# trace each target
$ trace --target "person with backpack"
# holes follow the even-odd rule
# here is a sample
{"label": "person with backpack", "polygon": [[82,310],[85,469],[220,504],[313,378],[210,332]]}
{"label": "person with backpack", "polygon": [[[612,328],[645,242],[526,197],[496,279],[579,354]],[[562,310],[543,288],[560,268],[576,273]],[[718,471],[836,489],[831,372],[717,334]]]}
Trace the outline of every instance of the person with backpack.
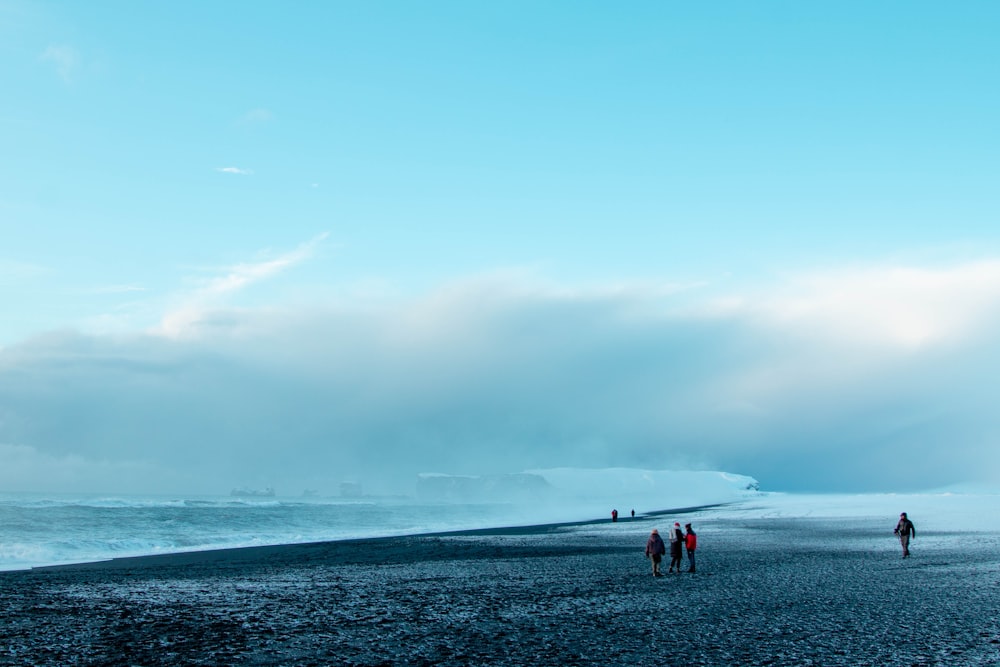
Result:
{"label": "person with backpack", "polygon": [[690,573],[695,573],[695,552],[697,544],[697,536],[690,523],[685,525],[686,532],[685,537],[685,543],[689,564],[689,568],[687,571]]}
{"label": "person with backpack", "polygon": [[668,573],[673,573],[675,565],[679,574],[680,572],[682,553],[684,538],[679,522],[675,522],[668,535],[670,546],[671,561],[668,569]]}
{"label": "person with backpack", "polygon": [[653,577],[663,576],[660,570],[660,565],[662,557],[665,553],[665,546],[663,541],[659,534],[657,529],[653,529],[647,542],[645,553],[646,557],[651,559],[652,563]]}
{"label": "person with backpack", "polygon": [[909,557],[909,543],[911,538],[915,538],[915,529],[914,525],[908,518],[906,512],[900,513],[900,518],[893,533],[898,536],[902,547],[903,554],[903,558]]}

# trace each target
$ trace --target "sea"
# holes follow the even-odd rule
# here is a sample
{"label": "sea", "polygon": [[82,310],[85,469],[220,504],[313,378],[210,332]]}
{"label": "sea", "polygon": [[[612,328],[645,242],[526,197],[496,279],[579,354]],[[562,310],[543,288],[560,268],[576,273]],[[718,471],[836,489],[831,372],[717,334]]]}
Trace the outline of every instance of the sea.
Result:
{"label": "sea", "polygon": [[513,506],[502,503],[428,503],[402,497],[365,497],[356,499],[313,497],[154,496],[46,495],[0,495],[0,570],[17,570],[50,565],[101,561],[114,558],[226,548],[387,536],[516,525],[524,521]]}
{"label": "sea", "polygon": [[[756,493],[756,479],[717,471],[655,471],[618,468],[594,470],[561,468],[529,471],[531,479],[542,478],[555,495],[543,496],[506,493],[498,497],[520,501],[498,502],[491,486],[496,478],[452,478],[447,475],[427,475],[438,489],[465,488],[457,502],[451,492],[432,496],[449,501],[429,501],[417,496],[269,496],[248,492],[243,495],[192,496],[188,495],[159,496],[0,494],[0,570],[13,570],[52,565],[100,561],[115,558],[228,548],[350,539],[590,520],[607,516],[616,507],[623,517],[634,507],[641,512],[726,502]],[[500,476],[503,480],[521,481],[524,475]]]}
{"label": "sea", "polygon": [[[497,502],[430,502],[407,496],[378,497],[307,496],[291,497],[66,495],[0,494],[0,570],[20,570],[43,566],[100,561],[114,558],[227,548],[404,535],[608,518],[611,498],[623,499],[620,489],[605,497],[592,477],[578,474],[594,502],[589,503],[576,496],[573,502],[544,506]],[[711,507],[714,514],[735,519],[799,517],[844,518],[846,526],[853,517],[877,517],[891,527],[901,511],[910,511],[922,530],[942,533],[965,529],[1000,536],[1000,493],[995,489],[950,489],[918,494],[837,494],[809,495],[737,491],[735,495],[724,486],[710,487],[711,479],[737,479],[736,488],[741,489],[744,481],[724,473],[671,473],[672,495],[657,486],[656,493],[635,504],[616,505],[624,518],[631,507],[655,515],[666,508]]]}

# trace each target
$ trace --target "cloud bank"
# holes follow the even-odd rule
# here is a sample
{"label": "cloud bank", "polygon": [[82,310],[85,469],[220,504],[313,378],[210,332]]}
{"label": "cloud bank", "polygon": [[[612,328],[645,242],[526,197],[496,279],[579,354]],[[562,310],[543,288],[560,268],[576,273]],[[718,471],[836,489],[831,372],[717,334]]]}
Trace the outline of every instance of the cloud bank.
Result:
{"label": "cloud bank", "polygon": [[99,336],[70,331],[52,333],[0,350],[0,487],[9,490],[144,490],[221,492],[240,485],[274,486],[289,494],[308,488],[334,492],[342,480],[360,481],[371,491],[411,493],[417,472],[483,474],[569,466],[724,470],[754,476],[767,490],[898,491],[926,489],[964,481],[997,481],[997,337],[1000,308],[1000,262],[989,261],[936,269],[888,267],[792,276],[768,289],[720,295],[717,288],[644,285],[572,290],[509,274],[470,278],[417,297],[389,303],[314,303],[307,307],[232,308],[221,297],[307,259],[313,246],[307,243],[291,253],[237,268],[200,286],[190,308],[155,331],[127,336]]}

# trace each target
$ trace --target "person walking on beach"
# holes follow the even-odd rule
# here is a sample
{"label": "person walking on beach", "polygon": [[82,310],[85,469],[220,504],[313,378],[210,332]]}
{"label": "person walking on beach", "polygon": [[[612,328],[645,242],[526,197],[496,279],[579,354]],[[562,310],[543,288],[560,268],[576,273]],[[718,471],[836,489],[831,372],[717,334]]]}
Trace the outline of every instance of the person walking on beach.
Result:
{"label": "person walking on beach", "polygon": [[671,561],[668,569],[668,573],[673,573],[675,565],[678,573],[680,573],[682,554],[682,548],[684,537],[678,522],[675,522],[668,535],[670,546]]}
{"label": "person walking on beach", "polygon": [[685,543],[689,564],[688,573],[696,573],[695,560],[695,552],[697,544],[697,536],[690,523],[685,525],[686,532],[685,537]]}
{"label": "person walking on beach", "polygon": [[652,563],[653,577],[663,576],[660,570],[660,565],[662,557],[665,553],[665,546],[663,541],[659,534],[657,529],[653,529],[647,542],[645,553],[646,557],[651,559]]}
{"label": "person walking on beach", "polygon": [[900,513],[900,518],[893,533],[898,536],[902,547],[903,554],[903,558],[909,557],[909,544],[911,537],[915,539],[915,529],[914,525],[908,518],[906,512]]}
{"label": "person walking on beach", "polygon": [[618,517],[618,513],[617,509],[613,509],[611,513],[612,521],[613,522],[617,522]]}

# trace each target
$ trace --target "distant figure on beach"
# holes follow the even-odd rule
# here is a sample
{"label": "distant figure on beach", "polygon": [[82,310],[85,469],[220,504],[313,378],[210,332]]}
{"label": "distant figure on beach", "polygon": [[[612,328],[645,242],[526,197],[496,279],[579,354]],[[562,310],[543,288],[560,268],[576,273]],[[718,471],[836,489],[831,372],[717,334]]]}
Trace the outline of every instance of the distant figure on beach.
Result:
{"label": "distant figure on beach", "polygon": [[617,522],[618,517],[618,513],[617,509],[613,509],[611,513],[612,520],[613,522]]}
{"label": "distant figure on beach", "polygon": [[692,525],[689,523],[685,525],[686,532],[685,537],[685,543],[689,564],[688,573],[696,573],[695,560],[695,552],[697,544],[697,539],[695,531],[693,531]]}
{"label": "distant figure on beach", "polygon": [[911,537],[915,539],[915,529],[914,525],[908,518],[906,512],[900,513],[900,518],[893,533],[898,536],[902,547],[903,554],[903,558],[909,557],[909,544]]}
{"label": "distant figure on beach", "polygon": [[631,511],[631,517],[634,518],[635,516],[635,511],[633,508]]}
{"label": "distant figure on beach", "polygon": [[668,569],[668,573],[674,572],[674,566],[679,574],[681,570],[682,548],[684,540],[684,536],[679,523],[675,522],[668,535],[670,546],[671,563]]}
{"label": "distant figure on beach", "polygon": [[647,542],[645,553],[646,557],[651,559],[652,563],[653,577],[663,576],[660,570],[660,565],[662,557],[665,553],[665,546],[663,541],[659,534],[657,529],[653,529]]}

